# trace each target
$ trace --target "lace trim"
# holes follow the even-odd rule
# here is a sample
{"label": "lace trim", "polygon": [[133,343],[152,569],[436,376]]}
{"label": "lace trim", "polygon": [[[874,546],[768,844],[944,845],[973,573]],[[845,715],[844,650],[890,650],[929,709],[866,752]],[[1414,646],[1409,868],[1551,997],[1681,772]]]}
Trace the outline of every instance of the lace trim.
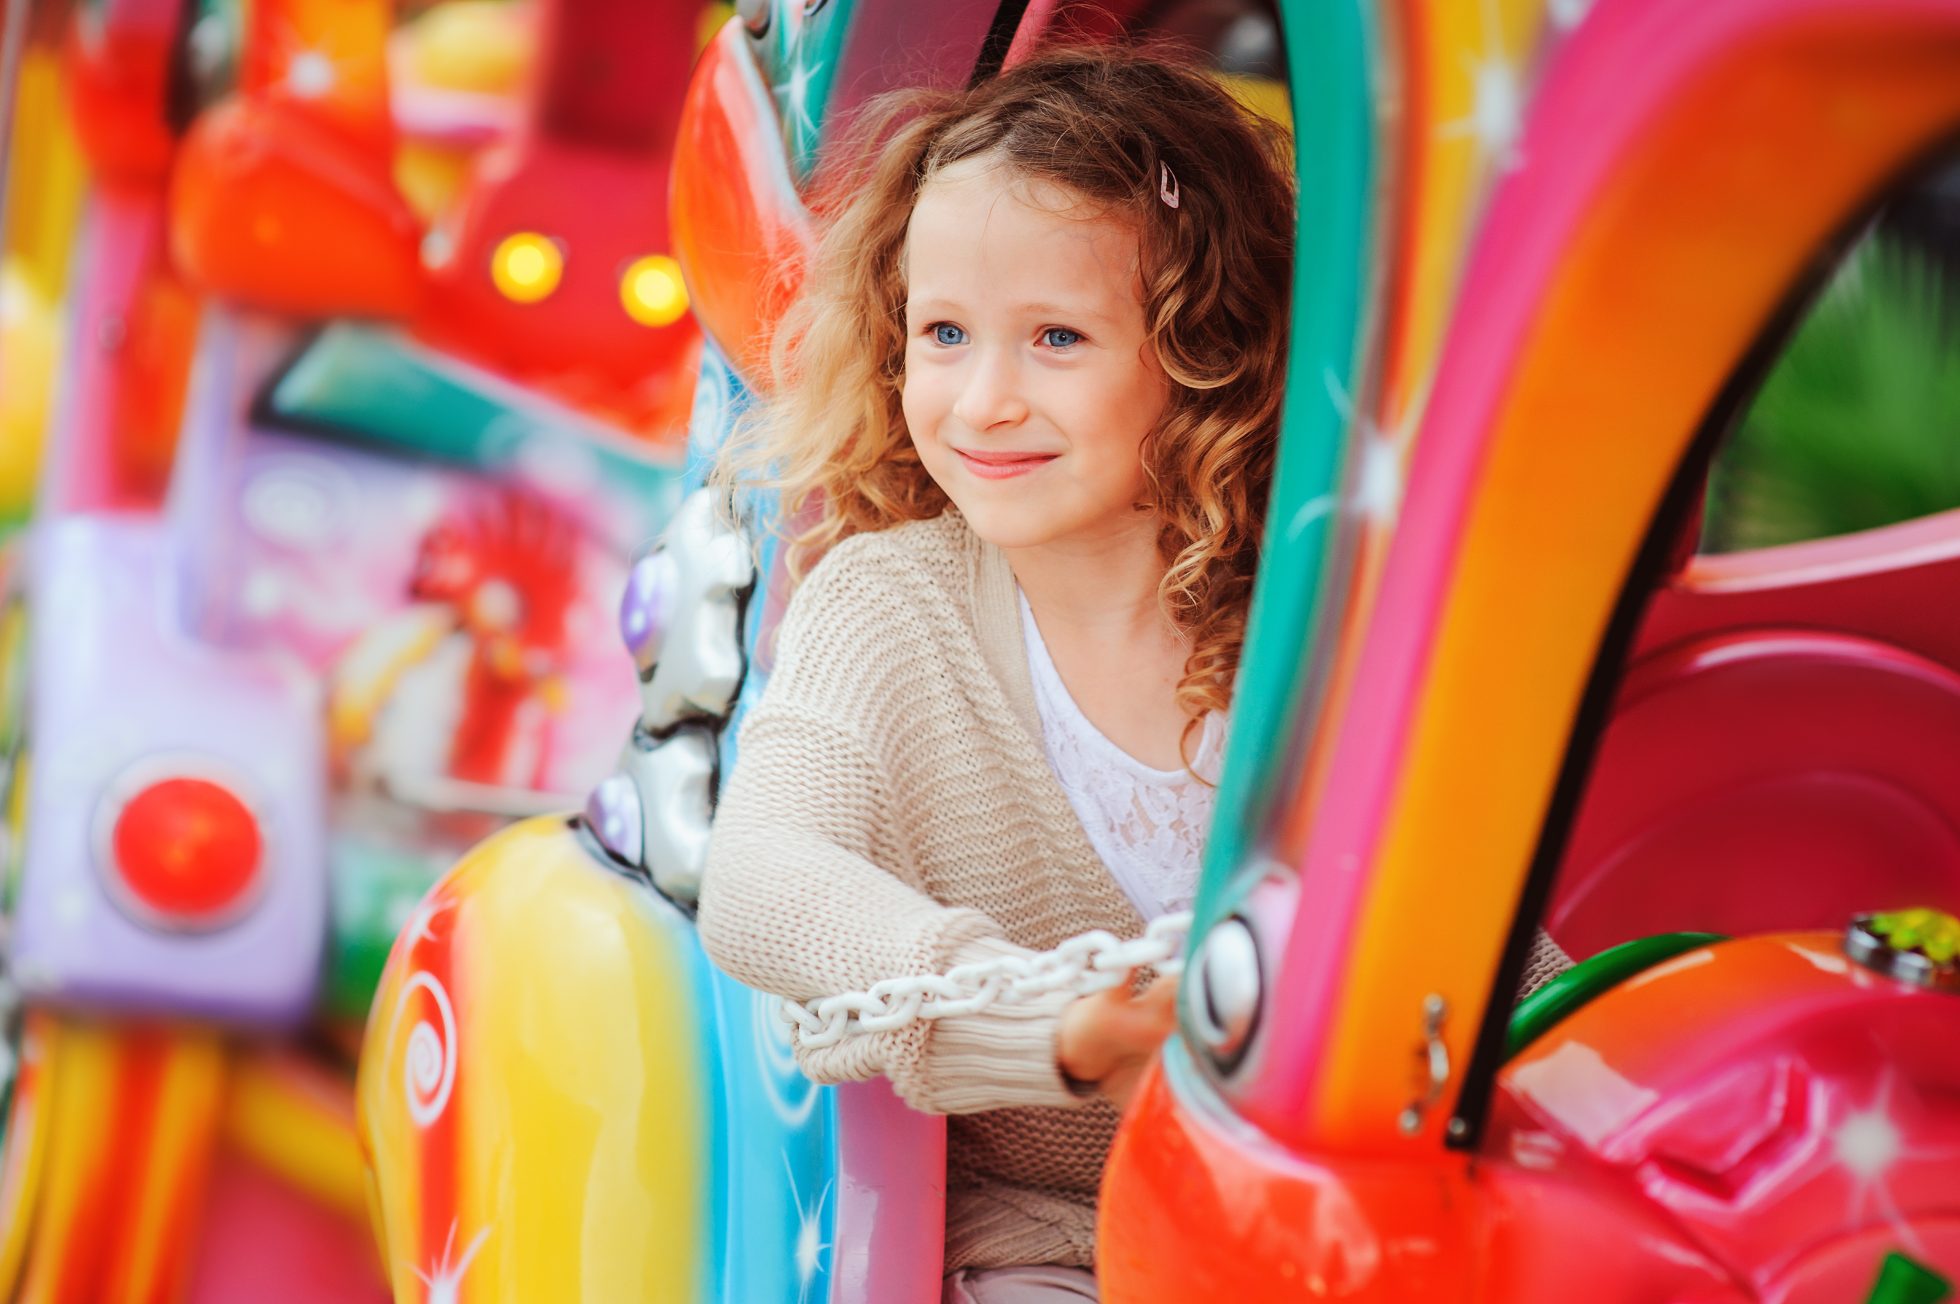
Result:
{"label": "lace trim", "polygon": [[[1059,676],[1023,594],[1021,598],[1022,626],[1046,754],[1052,769],[1092,845],[1122,890],[1146,919],[1189,908],[1195,892],[1202,853],[1214,806],[1215,789],[1181,768],[1163,771],[1144,764],[1114,744],[1084,716]],[[1205,719],[1194,767],[1209,780],[1217,776],[1229,719],[1216,711]]]}

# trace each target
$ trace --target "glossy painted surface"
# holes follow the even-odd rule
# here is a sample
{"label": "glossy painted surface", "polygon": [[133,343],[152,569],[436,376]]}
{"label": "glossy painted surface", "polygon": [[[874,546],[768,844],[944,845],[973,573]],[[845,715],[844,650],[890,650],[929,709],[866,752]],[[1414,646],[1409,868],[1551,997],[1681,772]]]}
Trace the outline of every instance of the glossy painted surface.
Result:
{"label": "glossy painted surface", "polygon": [[[1950,1176],[1960,1159],[1960,1124],[1947,1104],[1960,1073],[1953,998],[1884,979],[1846,960],[1836,934],[1783,934],[1692,949],[1618,985],[1550,1030],[1503,1069],[1490,1132],[1478,1161],[1443,1150],[1378,1157],[1300,1154],[1232,1117],[1175,1048],[1147,1085],[1111,1157],[1100,1230],[1104,1292],[1126,1300],[1349,1298],[1385,1300],[1566,1300],[1578,1282],[1597,1300],[1841,1300],[1863,1298],[1887,1249],[1905,1247],[1918,1261],[1952,1272],[1960,1249]],[[1214,1235],[1227,1228],[1233,1251],[1219,1254]]]}
{"label": "glossy painted surface", "polygon": [[943,1260],[944,1222],[943,1176],[946,1158],[946,1132],[943,1119],[912,1110],[881,1080],[836,1088],[837,1209],[833,1229],[831,1300],[836,1304],[917,1298],[934,1287]]}
{"label": "glossy painted surface", "polygon": [[169,115],[168,86],[175,43],[185,0],[101,0],[86,7],[69,31],[64,53],[69,115],[92,166],[117,181],[138,184],[160,180],[168,168],[176,139]]}
{"label": "glossy painted surface", "polygon": [[[1282,792],[1268,822],[1297,833],[1301,811],[1314,805],[1331,738],[1313,723],[1338,713],[1351,690],[1363,647],[1357,632],[1365,627],[1395,532],[1415,441],[1434,384],[1443,340],[1490,191],[1521,159],[1518,143],[1532,86],[1534,55],[1582,18],[1585,5],[1555,4],[1546,12],[1541,0],[1376,6],[1387,35],[1380,58],[1394,63],[1405,107],[1379,124],[1382,175],[1367,216],[1377,286],[1366,307],[1373,329],[1357,331],[1355,380],[1329,391],[1340,416],[1341,483],[1322,504],[1337,520],[1320,586],[1339,610],[1328,614],[1308,643],[1313,655],[1296,670],[1310,704],[1292,732],[1312,745],[1275,784],[1304,779],[1304,788],[1289,798]],[[1318,187],[1317,159],[1302,153],[1302,186]]]}
{"label": "glossy painted surface", "polygon": [[[403,149],[390,103],[388,40],[392,6],[376,1],[269,0],[247,8],[237,86],[193,119],[172,170],[172,237],[174,256],[201,289],[260,308],[300,317],[358,316],[411,322],[419,337],[660,444],[672,442],[684,424],[699,337],[673,284],[655,281],[660,311],[637,310],[631,287],[649,262],[669,257],[666,187],[668,150],[693,48],[695,5],[566,0],[538,5],[528,37],[540,51],[521,108],[489,119],[490,138],[435,161],[423,139]],[[554,267],[548,279],[518,285],[505,274],[502,253],[510,240],[529,241]],[[410,96],[410,127],[441,138],[443,124],[429,122],[432,93],[423,86]]]}
{"label": "glossy painted surface", "polygon": [[194,118],[173,165],[171,193],[171,239],[174,256],[193,280],[211,293],[286,314],[400,317],[413,311],[422,298],[421,224],[397,190],[392,174],[395,134],[388,111],[386,49],[390,7],[384,0],[265,0],[246,9],[236,90]]}
{"label": "glossy painted surface", "polygon": [[[1441,1144],[1585,680],[1627,566],[1699,417],[1817,245],[1913,153],[1960,119],[1960,13],[1948,2],[1602,0],[1600,4],[1286,7],[1304,171],[1326,169],[1304,210],[1285,463],[1246,673],[1253,728],[1239,731],[1207,877],[1206,915],[1242,908],[1258,938],[1271,1010],[1242,1069],[1220,1082],[1174,1046],[1126,1125],[1103,1192],[1102,1262],[1108,1298],[1562,1299],[1579,1278],[1620,1299],[1842,1298],[1876,1262],[1873,1228],[1795,1192],[1834,1179],[1848,1101],[1870,1084],[1844,1052],[1854,1020],[1880,1031],[1878,1063],[1936,1101],[1951,1076],[1947,1053],[1895,1048],[1950,1037],[1952,1006],[1897,1000],[1809,942],[1751,941],[1623,983],[1556,1028],[1503,1078],[1489,1153],[1476,1161]],[[453,1088],[440,1111],[409,1094],[407,1047],[377,1031],[366,1085],[397,1287],[413,1293],[418,1269],[494,1299],[544,1288],[488,1255],[533,1189],[596,1218],[698,1202],[689,1245],[668,1262],[672,1289],[725,1299],[930,1297],[936,1209],[907,1201],[939,1159],[927,1124],[912,1179],[885,1100],[820,1092],[799,1077],[762,1001],[706,973],[685,920],[561,828],[538,823],[480,850],[435,897],[398,952],[387,996],[427,1028],[424,1085]],[[691,93],[677,163],[674,239],[710,339],[689,456],[698,472],[739,403],[808,240],[796,187],[831,87],[810,57],[854,9],[835,4],[806,30],[775,4],[761,33],[734,20],[709,47]],[[582,1027],[644,1083],[652,1040],[697,1054],[682,1106],[700,1142],[654,1177],[512,1142],[524,1128],[553,1136],[617,1083],[532,1094],[530,1116],[471,1125],[494,1081],[556,1078],[559,1047],[522,1014],[540,1003],[631,1024]],[[1725,1221],[1707,1209],[1737,1162],[1781,1154],[1794,1063],[1823,1094],[1783,1196],[1749,1178]],[[1379,59],[1394,57],[1417,88],[1404,151],[1372,136]],[[1406,1135],[1399,1128],[1432,994],[1447,1089]],[[567,1240],[559,1249],[559,1294],[640,1263],[638,1243],[604,1264]],[[1667,1121],[1702,1206],[1666,1194],[1681,1175],[1622,1139]],[[1914,1177],[1910,1232],[1935,1263],[1949,1262],[1943,1211]],[[603,1104],[635,1138],[682,1126],[624,1093]],[[560,918],[601,940],[576,949],[621,962],[585,973],[556,936]],[[1937,1169],[1950,1125],[1931,1105],[1911,1122]],[[1360,304],[1375,276],[1392,286],[1383,320],[1364,322]],[[1634,1086],[1566,1074],[1590,1054]],[[1556,1125],[1505,1129],[1525,1096]],[[767,559],[749,638],[776,607]],[[465,1047],[448,1077],[446,1008]],[[869,1274],[887,1266],[920,1274],[907,1290]],[[492,975],[478,945],[531,983]],[[552,939],[525,934],[549,903]],[[1377,186],[1378,152],[1402,170]],[[1720,1100],[1698,1123],[1687,1102]]]}
{"label": "glossy painted surface", "polygon": [[1837,933],[1801,933],[1738,940],[1686,953],[1629,981],[1553,1030],[1504,1069],[1488,1149],[1497,1165],[1509,1160],[1580,1186],[1627,1186],[1688,1233],[1695,1246],[1763,1300],[1859,1299],[1875,1279],[1885,1243],[1951,1275],[1960,1264],[1960,1220],[1951,1179],[1960,1161],[1960,1122],[1950,1105],[1960,1074],[1954,998],[1885,979],[1845,959]]}
{"label": "glossy painted surface", "polygon": [[[671,256],[667,173],[694,46],[699,4],[632,0],[549,0],[536,10],[538,58],[521,128],[474,160],[470,180],[421,245],[429,282],[427,299],[414,323],[418,335],[600,414],[671,449],[685,428],[700,337],[693,320],[682,313],[653,325],[635,318],[623,301],[629,275],[645,258]],[[563,268],[544,294],[513,296],[495,275],[499,249],[513,236],[547,241]]]}
{"label": "glossy painted surface", "polygon": [[221,1146],[213,1160],[206,1211],[206,1225],[224,1233],[207,1236],[198,1249],[188,1285],[187,1304],[230,1304],[264,1298],[270,1282],[281,1304],[385,1304],[390,1298],[364,1207],[351,1219],[336,1209],[325,1212],[308,1191],[230,1148]]}
{"label": "glossy painted surface", "polygon": [[706,970],[671,907],[624,878],[595,865],[561,820],[541,820],[512,828],[468,857],[423,903],[400,938],[390,972],[379,989],[362,1060],[360,1100],[364,1142],[381,1178],[378,1219],[397,1299],[419,1298],[425,1281],[461,1300],[694,1300],[711,1271],[702,1224],[714,1206],[707,1162],[712,1108],[691,1030],[702,1001]]}
{"label": "glossy painted surface", "polygon": [[908,1110],[881,1086],[820,1090],[797,1071],[784,1026],[767,999],[717,974],[701,953],[690,921],[641,880],[606,867],[562,820],[544,819],[517,826],[475,850],[424,902],[391,957],[362,1056],[361,1129],[376,1182],[378,1218],[398,1299],[421,1299],[418,1272],[451,1282],[460,1300],[651,1298],[694,1301],[922,1298],[939,1276],[941,1123]]}
{"label": "glossy painted surface", "polygon": [[1288,387],[1262,561],[1249,618],[1245,651],[1235,691],[1241,704],[1228,746],[1196,910],[1200,929],[1224,914],[1255,883],[1273,815],[1296,761],[1297,713],[1312,708],[1311,687],[1324,672],[1319,653],[1331,635],[1324,576],[1337,515],[1344,443],[1355,414],[1363,306],[1379,234],[1373,71],[1381,56],[1378,14],[1365,0],[1282,4],[1282,28],[1290,68],[1296,164],[1308,200],[1301,203],[1295,245]]}
{"label": "glossy painted surface", "polygon": [[[1575,827],[1548,925],[1573,954],[1586,955],[1627,939],[1687,923],[1723,932],[1839,924],[1861,911],[1917,904],[1960,908],[1960,675],[1952,668],[1878,641],[1819,628],[1759,626],[1679,643],[1630,666],[1606,733],[1588,801]],[[1735,870],[1741,865],[1775,865],[1773,894]]]}
{"label": "glossy painted surface", "polygon": [[[1105,1290],[1120,1299],[1296,1298],[1308,1273],[1358,1298],[1566,1298],[1575,1279],[1600,1299],[1857,1298],[1874,1280],[1886,1237],[1951,1275],[1952,1200],[1899,1168],[1900,1189],[1918,1191],[1896,1217],[1850,1199],[1838,1159],[1891,1134],[1859,1120],[1880,1080],[1923,1082],[1895,1139],[1931,1172],[1954,1172],[1948,1054],[1960,1006],[1869,984],[1828,947],[1760,940],[1605,994],[1560,1027],[1634,1083],[1650,1128],[1722,1099],[1722,1109],[1684,1130],[1703,1169],[1785,1153],[1772,1105],[1796,1065],[1813,1086],[1784,1177],[1701,1183],[1691,1200],[1607,1154],[1629,1097],[1600,1076],[1563,1097],[1595,1167],[1556,1167],[1528,1136],[1514,1155],[1490,1137],[1468,1178],[1446,1136],[1579,708],[1615,602],[1686,448],[1722,388],[1817,254],[1905,166],[1960,124],[1960,8],[1948,3],[1606,1],[1549,6],[1531,88],[1532,13],[1498,5],[1406,6],[1391,70],[1477,68],[1469,105],[1418,97],[1410,121],[1437,141],[1474,128],[1492,188],[1480,211],[1435,159],[1414,151],[1394,193],[1424,196],[1416,213],[1390,213],[1387,278],[1415,277],[1372,336],[1388,389],[1352,404],[1385,420],[1357,430],[1342,510],[1360,522],[1335,555],[1337,669],[1285,735],[1297,760],[1270,841],[1236,865],[1208,861],[1206,919],[1236,906],[1257,942],[1265,1007],[1246,1057],[1228,1074],[1195,1063],[1177,1046],[1121,1135],[1102,1193]],[[1859,854],[1895,864],[1881,891],[1946,879],[1945,751],[1904,740],[1912,721],[1936,740],[1950,670],[1941,659],[1872,638],[1739,630],[1693,587],[1719,565],[1685,575],[1669,628],[1707,636],[1669,651],[1677,681],[1726,678],[1699,709],[1752,712],[1761,752],[1777,750],[1762,723],[1790,698],[1737,677],[1801,650],[1806,699],[1830,676],[1880,682],[1825,701],[1817,725],[1853,772],[1880,751],[1879,776],[1918,804],[1871,818]],[[1470,251],[1427,379],[1425,351],[1454,228]],[[1819,610],[1756,574],[1726,580],[1761,609]],[[1712,886],[1758,929],[1779,906],[1773,886],[1752,914],[1741,892]],[[1920,575],[1833,604],[1872,613]],[[1753,855],[1728,873],[1763,890],[1775,867]],[[1860,564],[1841,556],[1805,582],[1846,584]],[[1956,628],[1923,601],[1891,624]],[[1799,891],[1824,873],[1821,843],[1795,876]],[[1440,1070],[1441,1089],[1427,1102],[1419,1073]]]}
{"label": "glossy painted surface", "polygon": [[[494,817],[378,804],[346,780],[356,764],[326,744],[326,685],[343,668],[369,715],[478,778],[517,772],[525,789],[580,789],[609,764],[635,695],[631,671],[598,637],[626,549],[651,533],[674,501],[674,476],[626,433],[376,328],[347,328],[382,344],[364,353],[330,330],[289,374],[299,319],[338,310],[399,319],[422,302],[422,220],[398,195],[384,49],[393,5],[326,0],[207,6],[191,58],[184,4],[115,0],[36,9],[8,175],[5,524],[27,500],[21,435],[51,447],[26,566],[10,574],[7,647],[4,782],[8,974],[30,1000],[19,1077],[0,1099],[0,1296],[32,1300],[344,1301],[382,1296],[354,1139],[351,1074],[333,1068],[300,1081],[249,1056],[242,1070],[218,1026],[290,1024],[315,1017],[329,927],[393,930],[434,874],[444,820]],[[171,783],[172,766],[224,779],[251,815],[260,853],[237,898],[194,919],[166,919],[172,848],[128,845],[124,780]],[[422,594],[439,611],[436,666],[397,657],[381,675],[350,645],[406,605],[417,552],[443,516],[490,586],[514,579],[531,617],[514,638],[470,618],[497,605],[468,587]],[[534,550],[528,574],[502,564],[533,517],[483,521],[493,479],[544,487],[581,511],[575,544]],[[346,888],[363,854],[418,875],[407,898],[390,882],[360,911],[328,912],[329,872]],[[308,1024],[326,1041],[357,1035],[379,962],[336,971],[334,1018]],[[316,382],[348,399],[296,416],[253,408],[273,379]],[[315,410],[340,418],[332,441],[293,428]],[[235,69],[205,56],[242,29]],[[131,890],[121,862],[146,864],[148,893]],[[34,732],[31,784],[15,708]],[[40,47],[73,22],[65,60]],[[29,368],[45,368],[46,392],[30,407]],[[180,1031],[136,1023],[151,1014],[192,1021]]]}
{"label": "glossy painted surface", "polygon": [[[1443,994],[1452,1011],[1444,1038],[1454,1061],[1465,1060],[1602,627],[1662,490],[1704,409],[1819,242],[1899,166],[1960,115],[1950,5],[1599,4],[1549,66],[1520,144],[1527,160],[1494,195],[1416,452],[1351,696],[1323,735],[1330,747],[1317,800],[1293,805],[1281,857],[1299,864],[1310,912],[1269,922],[1276,983],[1303,1020],[1230,1090],[1259,1123],[1285,1136],[1359,1148],[1434,1143],[1446,1111],[1432,1112],[1420,1140],[1398,1138],[1395,1119],[1409,1095],[1406,1055],[1426,994]],[[1632,75],[1617,52],[1631,46],[1652,52]],[[1746,99],[1725,92],[1742,75],[1759,91]],[[1770,201],[1761,176],[1791,176]]]}
{"label": "glossy painted surface", "polygon": [[769,89],[756,66],[742,22],[733,18],[703,51],[691,81],[675,148],[671,218],[675,247],[690,286],[694,313],[708,336],[752,387],[767,384],[767,332],[793,297],[813,235],[785,157]]}
{"label": "glossy painted surface", "polygon": [[1421,1302],[1501,1300],[1528,1304],[1566,1300],[1581,1282],[1588,1298],[1619,1304],[1665,1299],[1710,1304],[1746,1298],[1658,1212],[1607,1186],[1554,1185],[1532,1170],[1469,1164],[1464,1156],[1438,1152],[1419,1157],[1306,1156],[1280,1146],[1222,1109],[1174,1049],[1140,1092],[1112,1155],[1099,1219],[1099,1273],[1105,1298],[1156,1304],[1219,1298],[1252,1301],[1335,1299]]}
{"label": "glossy painted surface", "polygon": [[[1148,1304],[1220,1299],[1255,1301],[1312,1298],[1394,1298],[1441,1301],[1473,1298],[1467,1287],[1471,1259],[1467,1166],[1461,1158],[1411,1162],[1349,1163],[1305,1156],[1276,1144],[1222,1108],[1175,1042],[1140,1088],[1110,1156],[1098,1215],[1099,1282],[1106,1298]],[[1393,1274],[1384,1271],[1384,1259],[1393,1253]]]}
{"label": "glossy painted surface", "polygon": [[198,332],[197,301],[170,267],[163,208],[158,195],[132,188],[92,192],[84,205],[76,257],[89,268],[66,300],[66,336],[56,354],[63,368],[53,382],[60,396],[46,414],[59,424],[62,437],[51,441],[41,487],[42,511],[153,510],[161,503],[175,449]]}
{"label": "glossy painted surface", "polygon": [[5,1046],[14,1064],[6,1076],[5,1111],[0,1117],[0,1216],[0,1292],[14,1298],[26,1258],[49,1151],[48,1103],[51,1098],[51,1046],[60,1026],[54,1016],[38,1013],[9,1019]]}
{"label": "glossy painted surface", "polygon": [[29,48],[22,51],[13,92],[14,122],[36,122],[37,131],[19,131],[5,143],[9,213],[4,252],[0,257],[0,355],[8,359],[9,381],[0,391],[0,530],[24,519],[32,504],[54,396],[63,325],[57,307],[70,267],[70,256],[80,222],[84,163],[76,135],[63,110],[61,59],[52,51]]}
{"label": "glossy painted surface", "polygon": [[185,139],[172,188],[172,249],[189,275],[215,293],[275,312],[327,316],[344,313],[395,318],[413,313],[423,297],[419,224],[390,179],[386,154],[332,131],[302,107],[280,101],[243,98],[219,104],[199,117]]}

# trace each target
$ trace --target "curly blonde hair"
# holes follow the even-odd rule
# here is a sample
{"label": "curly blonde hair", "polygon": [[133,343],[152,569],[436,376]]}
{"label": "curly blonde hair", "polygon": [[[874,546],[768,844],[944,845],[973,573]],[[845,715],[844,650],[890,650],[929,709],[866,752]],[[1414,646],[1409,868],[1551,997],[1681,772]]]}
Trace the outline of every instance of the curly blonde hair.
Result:
{"label": "curly blonde hair", "polygon": [[[1149,509],[1158,515],[1162,608],[1192,644],[1175,697],[1194,727],[1208,711],[1229,706],[1270,491],[1284,378],[1294,203],[1290,142],[1283,129],[1246,111],[1212,78],[1163,52],[1104,47],[1052,48],[964,91],[903,91],[873,103],[852,131],[853,145],[821,170],[812,207],[820,229],[806,285],[770,341],[774,395],[749,414],[716,471],[717,481],[776,489],[792,579],[845,537],[943,513],[949,500],[921,466],[901,412],[907,293],[903,254],[912,208],[923,187],[944,167],[983,155],[1032,180],[1049,182],[1130,223],[1138,233],[1143,313],[1150,345],[1173,385],[1162,418],[1142,444]],[[1161,166],[1178,179],[1179,205],[1173,209],[1160,198]]]}

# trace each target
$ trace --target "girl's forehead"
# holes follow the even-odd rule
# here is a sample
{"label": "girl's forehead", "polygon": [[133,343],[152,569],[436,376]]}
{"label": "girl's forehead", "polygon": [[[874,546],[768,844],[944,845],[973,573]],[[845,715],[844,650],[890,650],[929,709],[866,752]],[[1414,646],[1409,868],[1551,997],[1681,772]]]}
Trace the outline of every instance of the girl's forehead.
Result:
{"label": "girl's forehead", "polygon": [[1081,293],[1107,289],[1124,298],[1137,298],[1138,238],[1133,224],[1104,205],[1085,199],[1052,180],[1034,177],[985,156],[958,162],[937,171],[921,189],[908,225],[905,253],[909,286],[915,296],[939,287],[953,293],[998,288],[1031,280],[1056,282],[1055,288]]}
{"label": "girl's forehead", "polygon": [[985,153],[934,167],[920,188],[915,206],[931,197],[944,200],[1005,199],[1032,210],[1076,221],[1112,221],[1129,227],[1127,219],[1113,211],[1107,203],[1092,198],[1058,180],[1030,172],[998,153]]}

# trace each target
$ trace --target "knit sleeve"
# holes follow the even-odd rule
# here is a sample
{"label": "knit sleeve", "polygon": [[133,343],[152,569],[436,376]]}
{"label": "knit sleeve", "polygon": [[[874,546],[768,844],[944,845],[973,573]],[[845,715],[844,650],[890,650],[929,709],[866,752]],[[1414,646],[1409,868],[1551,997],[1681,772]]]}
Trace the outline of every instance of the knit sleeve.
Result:
{"label": "knit sleeve", "polygon": [[[820,581],[820,570],[786,615],[776,674],[742,728],[739,757],[717,811],[699,905],[699,935],[711,959],[738,981],[772,994],[803,1000],[866,987],[888,977],[941,972],[963,962],[1015,951],[996,922],[981,911],[942,905],[878,861],[882,822],[888,818],[885,775],[862,739],[899,723],[884,718],[905,670],[903,652],[877,656],[851,638],[851,626],[875,623],[880,613],[862,611],[862,596]],[[926,1112],[959,1113],[1018,1106],[1079,1104],[1054,1065],[1055,1032],[1067,995],[1058,994],[1040,1001],[847,1039],[833,1047],[797,1050],[803,1071],[819,1083],[860,1080],[883,1074],[908,1103]]]}

